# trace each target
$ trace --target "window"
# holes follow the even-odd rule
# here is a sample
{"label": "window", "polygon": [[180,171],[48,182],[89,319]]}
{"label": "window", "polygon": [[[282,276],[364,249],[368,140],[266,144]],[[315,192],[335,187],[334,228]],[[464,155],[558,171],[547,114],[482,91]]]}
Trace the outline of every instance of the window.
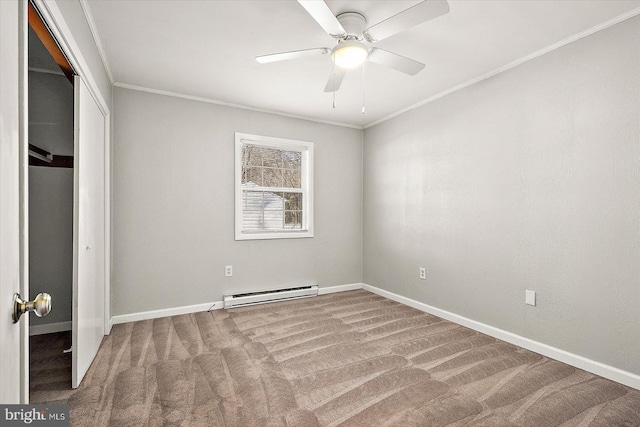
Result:
{"label": "window", "polygon": [[235,240],[313,237],[313,143],[239,133],[235,133]]}

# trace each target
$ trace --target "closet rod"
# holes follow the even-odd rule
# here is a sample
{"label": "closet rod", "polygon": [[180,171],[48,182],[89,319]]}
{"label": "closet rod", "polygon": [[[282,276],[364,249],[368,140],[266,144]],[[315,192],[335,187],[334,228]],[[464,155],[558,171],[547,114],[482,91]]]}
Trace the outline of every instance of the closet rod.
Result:
{"label": "closet rod", "polygon": [[28,144],[29,162],[29,166],[41,166],[65,168],[73,168],[74,162],[73,156],[54,155],[45,150],[38,147],[32,144]]}
{"label": "closet rod", "polygon": [[38,159],[47,163],[51,163],[53,160],[53,155],[45,150],[42,149],[32,144],[28,144],[28,152],[29,156],[34,157]]}

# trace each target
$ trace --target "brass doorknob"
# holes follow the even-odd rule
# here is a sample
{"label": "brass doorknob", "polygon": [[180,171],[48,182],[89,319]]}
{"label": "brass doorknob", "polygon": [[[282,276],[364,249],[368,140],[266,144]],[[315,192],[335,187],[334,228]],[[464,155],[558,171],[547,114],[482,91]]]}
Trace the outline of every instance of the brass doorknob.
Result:
{"label": "brass doorknob", "polygon": [[51,311],[51,296],[46,293],[39,293],[34,300],[29,302],[21,299],[20,294],[16,293],[14,295],[14,311],[12,317],[14,323],[18,322],[22,314],[32,310],[39,318],[45,316]]}

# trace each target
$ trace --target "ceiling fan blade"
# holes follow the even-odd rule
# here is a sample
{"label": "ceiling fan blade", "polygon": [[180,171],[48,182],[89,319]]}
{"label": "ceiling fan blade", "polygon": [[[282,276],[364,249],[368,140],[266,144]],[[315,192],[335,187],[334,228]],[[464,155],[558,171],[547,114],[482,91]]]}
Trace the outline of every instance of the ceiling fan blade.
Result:
{"label": "ceiling fan blade", "polygon": [[304,57],[321,55],[329,53],[332,50],[328,48],[315,48],[311,49],[285,52],[272,54],[259,56],[255,57],[256,61],[262,64],[279,61],[299,58]]}
{"label": "ceiling fan blade", "polygon": [[364,35],[367,40],[371,42],[378,41],[400,32],[409,28],[448,13],[450,9],[446,0],[426,0],[372,26],[364,31]]}
{"label": "ceiling fan blade", "polygon": [[338,37],[343,36],[346,32],[340,23],[324,1],[320,0],[297,0],[303,8],[304,7],[311,16],[327,33],[333,37]]}
{"label": "ceiling fan blade", "polygon": [[327,83],[325,87],[324,92],[334,92],[338,90],[347,71],[348,70],[337,66],[334,66],[331,74]]}
{"label": "ceiling fan blade", "polygon": [[425,64],[385,50],[377,48],[371,48],[367,60],[396,70],[412,76],[421,71],[425,66]]}

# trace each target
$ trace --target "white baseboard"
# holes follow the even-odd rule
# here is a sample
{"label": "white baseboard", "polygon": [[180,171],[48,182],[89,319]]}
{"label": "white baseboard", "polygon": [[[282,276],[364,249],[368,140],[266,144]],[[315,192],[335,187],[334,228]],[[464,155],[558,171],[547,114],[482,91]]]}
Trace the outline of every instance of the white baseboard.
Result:
{"label": "white baseboard", "polygon": [[[186,306],[163,309],[120,315],[112,316],[111,321],[112,325],[131,322],[135,321],[152,319],[177,315],[194,313],[198,312],[207,311],[211,309],[223,309],[223,301],[217,301],[208,303]],[[338,292],[353,290],[362,289],[362,283],[351,284],[323,287],[318,289],[318,294],[321,295]]]}
{"label": "white baseboard", "polygon": [[217,302],[212,302],[186,306],[163,309],[142,312],[120,315],[112,316],[112,325],[136,321],[154,319],[164,317],[186,314],[221,309],[223,305],[222,301],[215,301]]}
{"label": "white baseboard", "polygon": [[573,366],[628,386],[640,390],[640,375],[625,371],[566,351],[480,322],[440,309],[364,283],[362,289],[366,290],[417,309],[470,328],[485,334]]}
{"label": "white baseboard", "polygon": [[323,287],[318,288],[318,295],[322,295],[339,292],[349,291],[354,290],[358,290],[363,288],[363,283],[354,283],[352,284],[339,285],[335,286]]}
{"label": "white baseboard", "polygon": [[72,321],[66,321],[62,322],[53,323],[38,325],[30,325],[29,330],[29,336],[51,333],[66,331],[72,330]]}

